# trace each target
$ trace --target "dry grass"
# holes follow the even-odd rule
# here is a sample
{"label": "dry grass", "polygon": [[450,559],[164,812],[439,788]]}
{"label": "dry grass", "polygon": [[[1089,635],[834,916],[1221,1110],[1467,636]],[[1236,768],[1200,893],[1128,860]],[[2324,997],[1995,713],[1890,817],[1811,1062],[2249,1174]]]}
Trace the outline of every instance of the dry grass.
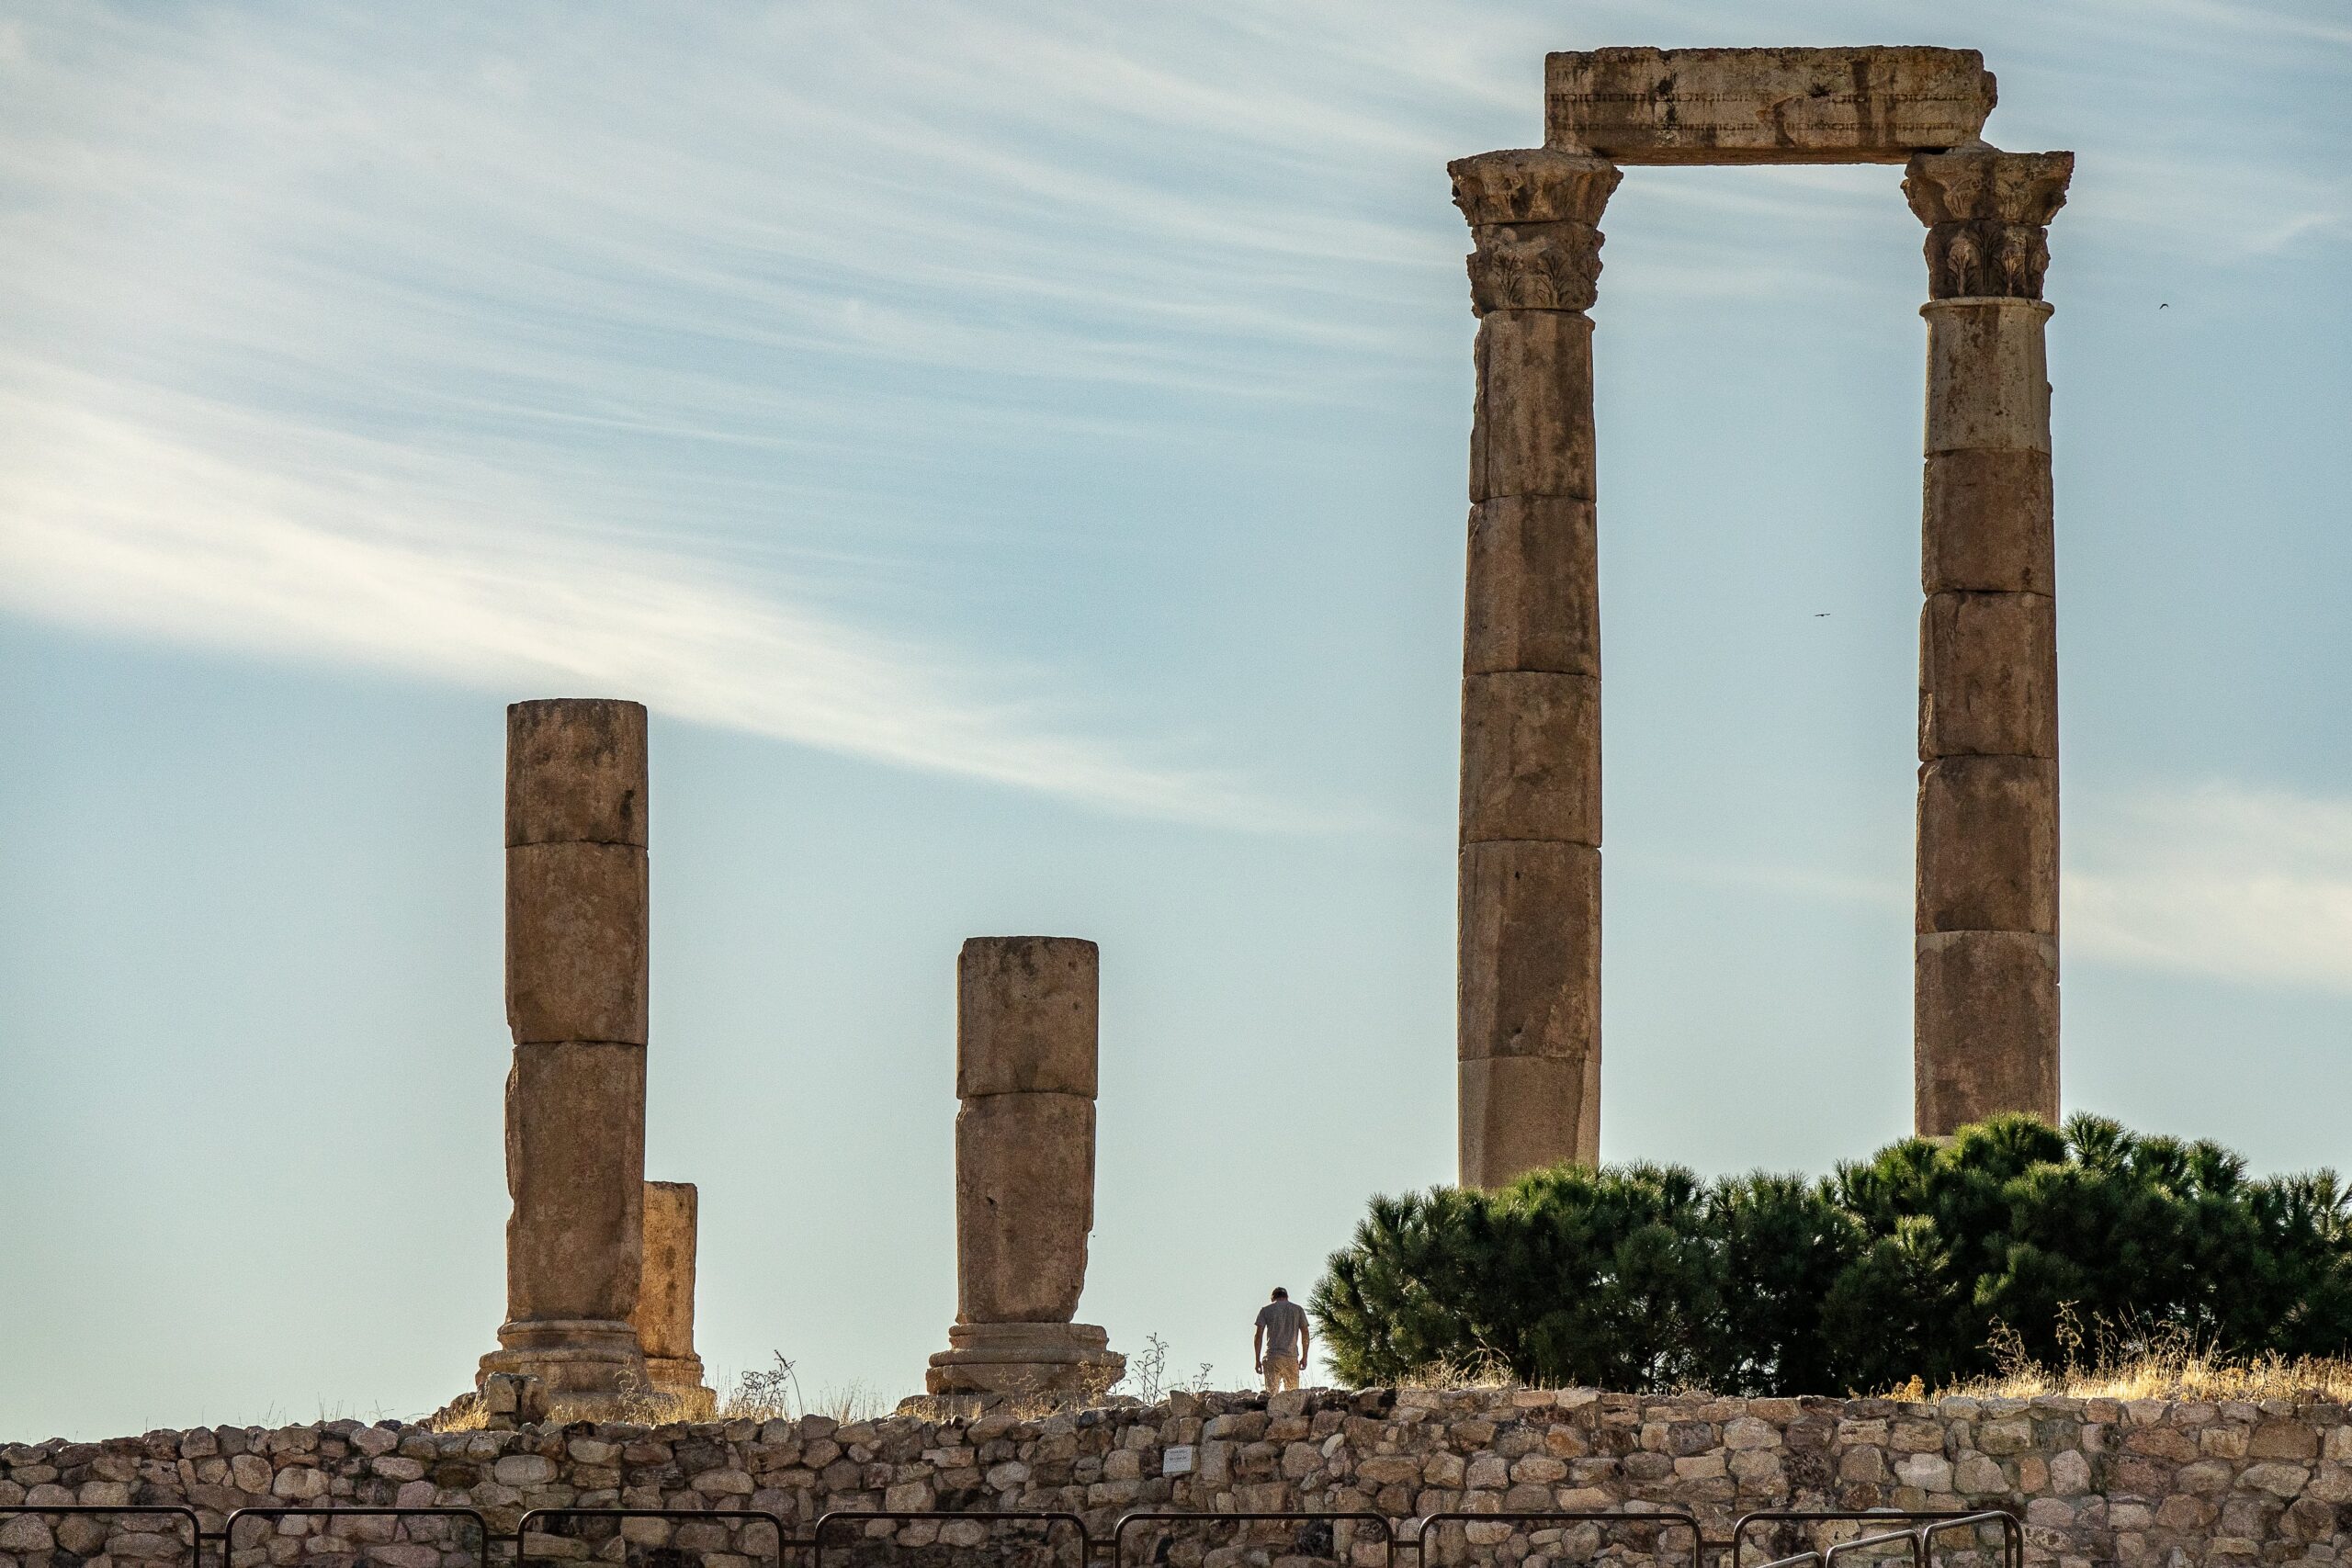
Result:
{"label": "dry grass", "polygon": [[1397,1378],[1394,1386],[1404,1388],[1453,1389],[1506,1389],[1521,1386],[1521,1382],[1501,1358],[1491,1352],[1481,1352],[1471,1356],[1441,1358]]}
{"label": "dry grass", "polygon": [[[2064,1361],[2052,1368],[2027,1354],[2018,1337],[2004,1325],[1996,1328],[1988,1347],[1997,1365],[1994,1374],[1938,1388],[1933,1395],[2009,1398],[2046,1396],[2211,1401],[2315,1398],[2352,1402],[2352,1360],[2339,1358],[2233,1357],[2182,1330],[2117,1325],[2099,1319],[2086,1334],[2071,1306],[2062,1306],[2058,1332]],[[1907,1400],[1929,1397],[1920,1378],[1890,1392]]]}

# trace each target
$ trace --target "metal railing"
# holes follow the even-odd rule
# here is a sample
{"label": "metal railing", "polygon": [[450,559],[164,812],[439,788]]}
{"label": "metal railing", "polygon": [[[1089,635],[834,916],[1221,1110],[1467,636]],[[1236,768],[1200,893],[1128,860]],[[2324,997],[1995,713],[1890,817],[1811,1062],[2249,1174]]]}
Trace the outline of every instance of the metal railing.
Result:
{"label": "metal railing", "polygon": [[1397,1537],[1394,1525],[1385,1515],[1365,1511],[1299,1512],[1265,1511],[1227,1512],[1188,1510],[1137,1510],[1122,1516],[1114,1529],[1110,1568],[1123,1568],[1125,1539],[1131,1529],[1155,1524],[1247,1523],[1259,1522],[1338,1525],[1343,1523],[1375,1525],[1381,1529],[1388,1561],[1393,1567]]}
{"label": "metal railing", "polygon": [[[491,1568],[490,1549],[492,1536],[485,1517],[476,1508],[461,1506],[267,1506],[238,1508],[227,1514],[219,1538],[220,1568],[228,1568],[233,1551],[235,1532],[240,1522],[249,1518],[276,1520],[289,1517],[337,1519],[390,1517],[396,1534],[402,1519],[416,1517],[468,1519],[475,1526],[479,1568]],[[197,1568],[200,1568],[200,1551]]]}
{"label": "metal railing", "polygon": [[1646,1525],[1660,1529],[1687,1528],[1691,1537],[1690,1568],[1702,1568],[1702,1555],[1708,1545],[1697,1518],[1684,1509],[1664,1507],[1652,1511],[1506,1511],[1488,1513],[1460,1511],[1437,1512],[1425,1516],[1414,1543],[1419,1562],[1426,1566],[1432,1561],[1430,1547],[1431,1531],[1448,1523],[1535,1523],[1541,1528],[1562,1528],[1580,1523],[1614,1524],[1631,1527]]}
{"label": "metal railing", "polygon": [[780,1516],[758,1509],[700,1509],[637,1507],[594,1508],[567,1506],[531,1508],[520,1517],[514,1535],[514,1553],[513,1568],[526,1568],[528,1538],[535,1521],[570,1518],[609,1519],[618,1523],[632,1518],[649,1518],[668,1521],[707,1521],[734,1526],[766,1524],[774,1530],[776,1539],[775,1558],[777,1568],[783,1568],[786,1551],[808,1549],[809,1543],[790,1536]]}
{"label": "metal railing", "polygon": [[1996,1526],[2002,1530],[2004,1568],[2025,1568],[2025,1546],[2022,1527],[2016,1516],[2005,1510],[1756,1510],[1741,1517],[1735,1524],[1729,1543],[1732,1568],[1743,1568],[1742,1553],[1752,1527],[1844,1523],[1902,1524],[1907,1528],[1876,1536],[1834,1543],[1826,1550],[1809,1549],[1761,1564],[1758,1568],[1793,1568],[1804,1563],[1832,1568],[1838,1555],[1905,1539],[1911,1542],[1914,1568],[1927,1568],[1933,1537],[1945,1531]]}
{"label": "metal railing", "polygon": [[1078,1568],[1130,1568],[1125,1549],[1129,1534],[1152,1527],[1241,1526],[1256,1523],[1374,1527],[1381,1532],[1389,1568],[1400,1548],[1411,1549],[1420,1568],[1433,1568],[1432,1535],[1446,1525],[1506,1524],[1544,1529],[1588,1524],[1623,1529],[1687,1530],[1690,1536],[1690,1568],[1702,1568],[1707,1551],[1727,1552],[1729,1568],[1744,1568],[1747,1541],[1758,1528],[1855,1523],[1902,1527],[1755,1563],[1754,1568],[1836,1568],[1842,1556],[1898,1543],[1909,1548],[1913,1568],[1928,1568],[1938,1535],[1997,1528],[2001,1533],[2001,1568],[2025,1568],[2025,1539],[2019,1519],[2006,1510],[1950,1511],[1776,1509],[1753,1511],[1737,1518],[1728,1540],[1709,1540],[1695,1515],[1682,1508],[1634,1506],[1613,1510],[1442,1511],[1421,1516],[1409,1539],[1384,1514],[1361,1511],[1241,1511],[1139,1509],[1119,1516],[1107,1540],[1097,1540],[1080,1513],[1057,1510],[831,1510],[820,1515],[808,1537],[792,1536],[779,1514],[753,1508],[547,1507],[526,1510],[512,1532],[492,1532],[481,1509],[463,1506],[266,1506],[232,1509],[218,1533],[204,1532],[198,1510],[188,1505],[0,1505],[0,1516],[167,1517],[187,1522],[189,1568],[204,1568],[204,1549],[213,1546],[218,1568],[230,1568],[237,1528],[247,1519],[392,1519],[432,1518],[471,1522],[478,1568],[492,1568],[493,1544],[511,1549],[505,1568],[530,1568],[529,1536],[555,1534],[538,1527],[552,1521],[641,1518],[720,1523],[735,1529],[763,1525],[775,1530],[776,1568],[791,1551],[807,1553],[805,1568],[823,1568],[828,1538],[865,1525],[972,1522],[985,1526],[1041,1525],[1046,1541],[1065,1526],[1075,1537]]}
{"label": "metal railing", "polygon": [[1093,1557],[1093,1545],[1081,1517],[1072,1512],[1049,1510],[1008,1510],[1004,1512],[887,1510],[831,1510],[820,1517],[807,1543],[811,1551],[810,1568],[823,1568],[823,1542],[829,1529],[872,1522],[937,1522],[943,1524],[963,1520],[994,1523],[1027,1523],[1046,1525],[1045,1534],[1049,1540],[1053,1526],[1066,1523],[1076,1531],[1079,1549],[1078,1568],[1087,1568]]}

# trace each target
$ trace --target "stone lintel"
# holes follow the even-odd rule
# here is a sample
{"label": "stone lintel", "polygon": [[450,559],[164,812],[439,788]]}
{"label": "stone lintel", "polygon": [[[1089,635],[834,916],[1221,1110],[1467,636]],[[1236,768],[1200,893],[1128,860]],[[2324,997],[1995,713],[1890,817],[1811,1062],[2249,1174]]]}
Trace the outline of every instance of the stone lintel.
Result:
{"label": "stone lintel", "polygon": [[1978,145],[1984,120],[1996,101],[1995,80],[1978,51],[1917,47],[1865,46],[1842,48],[1693,49],[1616,48],[1548,54],[1546,62],[1546,145],[1554,150],[1594,153],[1622,164],[1905,163],[1917,153]]}

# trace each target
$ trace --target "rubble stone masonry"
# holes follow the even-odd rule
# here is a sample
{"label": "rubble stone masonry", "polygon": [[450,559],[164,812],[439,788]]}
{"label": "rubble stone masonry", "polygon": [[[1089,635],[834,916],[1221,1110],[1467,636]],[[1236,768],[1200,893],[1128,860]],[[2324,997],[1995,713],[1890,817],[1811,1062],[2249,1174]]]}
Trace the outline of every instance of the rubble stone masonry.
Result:
{"label": "rubble stone masonry", "polygon": [[[2352,1548],[2352,1413],[2332,1403],[1986,1399],[1727,1399],[1600,1394],[1590,1390],[1175,1394],[1155,1406],[1113,1407],[1020,1420],[1006,1414],[935,1421],[910,1415],[842,1425],[824,1417],[647,1428],[607,1423],[441,1434],[349,1420],[277,1429],[222,1427],[97,1441],[0,1446],[0,1568],[65,1560],[53,1548],[95,1568],[187,1561],[172,1520],[48,1518],[7,1510],[64,1503],[189,1505],[217,1532],[228,1509],[271,1505],[358,1506],[471,1506],[510,1534],[528,1507],[745,1508],[779,1515],[796,1538],[827,1510],[1072,1510],[1106,1542],[1118,1516],[1137,1509],[1374,1511],[1401,1523],[1433,1512],[1681,1507],[1724,1540],[1736,1516],[1763,1508],[2008,1508],[2025,1521],[2029,1562],[2068,1568],[2337,1562]],[[353,1562],[455,1568],[474,1559],[438,1521],[249,1521],[239,1531],[232,1567]],[[1674,1533],[1536,1524],[1442,1526],[1430,1560],[1543,1567],[1584,1560],[1689,1562]],[[767,1526],[632,1520],[622,1531],[637,1561],[752,1568],[777,1559]],[[872,1524],[829,1541],[827,1562],[881,1562],[894,1549],[980,1545],[981,1528],[968,1523]],[[1242,1548],[1232,1532],[1187,1540],[1211,1547],[1204,1568],[1297,1558],[1297,1544]],[[1343,1526],[1326,1552],[1367,1568],[1388,1561],[1374,1529]],[[533,1562],[588,1558],[593,1542],[551,1536],[531,1541]],[[1751,1540],[1747,1562],[1798,1545]],[[1201,1546],[1178,1544],[1166,1561],[1201,1562]],[[1939,1562],[1994,1555],[1939,1551]]]}

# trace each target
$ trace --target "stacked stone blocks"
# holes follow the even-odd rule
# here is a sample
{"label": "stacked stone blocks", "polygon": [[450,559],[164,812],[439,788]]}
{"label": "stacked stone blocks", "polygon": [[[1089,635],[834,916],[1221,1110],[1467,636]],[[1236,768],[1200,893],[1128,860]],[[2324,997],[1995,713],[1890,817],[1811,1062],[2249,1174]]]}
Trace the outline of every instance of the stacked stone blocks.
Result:
{"label": "stacked stone blocks", "polygon": [[[444,1434],[344,1421],[275,1430],[224,1427],[92,1443],[52,1442],[0,1447],[0,1505],[188,1503],[213,1532],[229,1508],[272,1504],[475,1506],[507,1533],[531,1506],[748,1508],[775,1513],[800,1536],[828,1509],[1073,1510],[1100,1540],[1131,1508],[1373,1511],[1400,1522],[1440,1511],[1687,1507],[1721,1540],[1738,1514],[1772,1507],[2011,1508],[2022,1518],[2033,1568],[2233,1568],[2341,1562],[2352,1550],[2352,1412],[2326,1401],[1739,1399],[1525,1390],[1178,1395],[1154,1407],[1097,1408],[1043,1418],[725,1421],[652,1429],[605,1423]],[[349,1520],[327,1535],[300,1521],[244,1536],[232,1568],[349,1561],[356,1551],[396,1568],[464,1568],[471,1543],[413,1521],[395,1542],[388,1521]],[[1673,1534],[1645,1547],[1620,1531],[1500,1522],[1443,1529],[1434,1562],[1685,1562]],[[0,1517],[0,1568],[29,1568],[53,1545],[112,1563],[185,1561],[181,1548],[153,1523]],[[774,1559],[766,1526],[643,1520],[624,1529],[631,1545],[698,1556],[705,1568],[750,1568]],[[969,1521],[874,1526],[876,1549],[980,1540]],[[1242,1555],[1216,1556],[1234,1534],[1184,1534],[1171,1562],[1239,1568]],[[552,1536],[532,1541],[533,1558],[585,1558],[588,1542]],[[1338,1547],[1363,1568],[1380,1568],[1376,1531]],[[1171,1445],[1191,1447],[1191,1468],[1171,1472],[1163,1461]]]}
{"label": "stacked stone blocks", "polygon": [[1600,265],[1599,218],[1621,175],[1603,159],[1537,150],[1491,153],[1450,164],[1455,197],[1477,246],[1470,260],[1477,386],[1471,451],[1459,818],[1458,1106],[1462,1181],[1494,1186],[1535,1165],[1599,1159],[1600,865],[1600,687],[1590,317]]}
{"label": "stacked stone blocks", "polygon": [[1072,1322],[1084,1286],[1092,1211],[1099,1048],[1099,951],[1084,939],[1024,936],[969,939],[959,953],[957,974],[956,1186],[958,1302],[948,1349],[933,1356],[925,1384],[930,1393],[989,1395],[1099,1393],[1115,1382],[1125,1365],[1100,1327]]}
{"label": "stacked stone blocks", "polygon": [[509,706],[506,808],[506,1005],[514,1050],[506,1092],[505,1153],[512,1209],[507,1230],[508,1307],[498,1350],[482,1358],[481,1372],[537,1376],[554,1396],[609,1399],[648,1385],[645,1363],[630,1317],[637,1304],[642,1249],[644,1121],[649,975],[646,710],[635,702],[560,698]]}

